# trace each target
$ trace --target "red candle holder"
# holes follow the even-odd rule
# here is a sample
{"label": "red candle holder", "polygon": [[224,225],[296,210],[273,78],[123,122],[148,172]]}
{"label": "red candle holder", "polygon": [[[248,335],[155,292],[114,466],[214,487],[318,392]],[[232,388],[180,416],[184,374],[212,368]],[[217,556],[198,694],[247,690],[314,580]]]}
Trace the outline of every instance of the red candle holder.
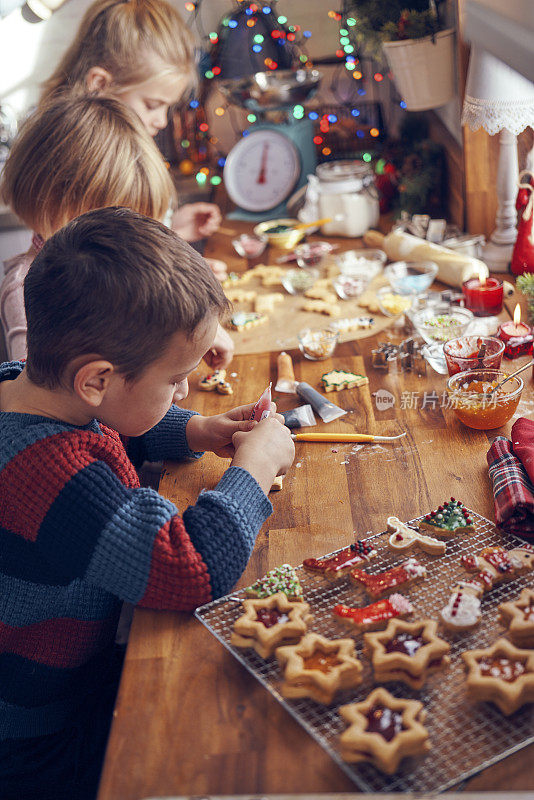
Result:
{"label": "red candle holder", "polygon": [[533,348],[533,338],[532,330],[527,324],[522,322],[516,323],[510,320],[501,324],[499,328],[498,335],[505,345],[504,357],[510,359],[514,359],[532,352]]}
{"label": "red candle holder", "polygon": [[503,301],[503,282],[494,277],[489,277],[484,280],[477,278],[471,278],[463,283],[463,292],[465,296],[465,304],[466,308],[472,311],[475,316],[491,316],[499,314],[502,309]]}

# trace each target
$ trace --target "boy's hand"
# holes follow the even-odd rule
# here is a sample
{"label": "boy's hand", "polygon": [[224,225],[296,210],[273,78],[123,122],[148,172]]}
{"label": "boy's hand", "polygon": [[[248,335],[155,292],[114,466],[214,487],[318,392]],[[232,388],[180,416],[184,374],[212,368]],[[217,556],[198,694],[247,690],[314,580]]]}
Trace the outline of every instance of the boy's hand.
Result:
{"label": "boy's hand", "polygon": [[205,354],[203,358],[206,363],[212,370],[225,368],[231,363],[233,356],[235,346],[233,340],[219,323],[217,330],[212,346],[209,351]]}
{"label": "boy's hand", "polygon": [[[190,449],[197,452],[207,450],[215,452],[221,458],[232,458],[235,454],[235,447],[233,443],[233,438],[236,433],[251,431],[258,423],[249,419],[255,403],[245,405],[240,406],[222,414],[208,417],[197,415],[191,417],[187,424],[186,431],[187,439]],[[276,413],[276,405],[271,403],[271,415],[277,422],[277,426],[284,423],[283,417]]]}
{"label": "boy's hand", "polygon": [[283,423],[281,416],[272,414],[247,432],[243,430],[236,432],[233,437],[235,452],[232,464],[247,470],[256,480],[267,495],[274,479],[278,475],[284,475],[292,464],[295,453],[295,447],[289,430]]}

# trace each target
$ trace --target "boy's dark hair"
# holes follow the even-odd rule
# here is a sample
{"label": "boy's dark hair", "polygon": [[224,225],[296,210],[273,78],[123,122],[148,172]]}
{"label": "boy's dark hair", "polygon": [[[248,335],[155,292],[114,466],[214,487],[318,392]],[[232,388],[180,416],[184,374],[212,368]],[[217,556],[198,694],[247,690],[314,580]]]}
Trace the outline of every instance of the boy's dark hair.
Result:
{"label": "boy's dark hair", "polygon": [[27,370],[30,381],[54,389],[62,384],[68,364],[80,355],[93,354],[110,361],[127,380],[134,380],[163,353],[172,335],[180,331],[191,337],[201,321],[210,313],[219,317],[228,309],[228,302],[219,283],[202,257],[191,247],[159,222],[124,208],[113,207],[88,212],[69,223],[49,239],[33,262],[24,282],[24,296],[27,320]]}

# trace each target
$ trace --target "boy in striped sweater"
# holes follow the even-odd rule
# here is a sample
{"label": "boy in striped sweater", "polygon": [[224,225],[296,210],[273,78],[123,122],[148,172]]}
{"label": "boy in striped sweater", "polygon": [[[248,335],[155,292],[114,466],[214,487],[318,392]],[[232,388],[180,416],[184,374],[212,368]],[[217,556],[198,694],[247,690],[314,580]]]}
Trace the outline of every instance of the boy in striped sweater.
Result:
{"label": "boy in striped sweater", "polygon": [[[249,421],[251,405],[206,418],[173,405],[188,395],[187,377],[210,348],[227,301],[210,269],[195,251],[159,223],[125,209],[106,208],[78,217],[47,241],[25,279],[25,303],[28,322],[28,360],[0,365],[0,798],[94,798],[117,680],[113,664],[113,641],[122,600],[149,607],[187,611],[229,591],[245,569],[259,529],[272,510],[266,495],[275,476],[286,472],[295,454],[290,436],[276,410],[260,424]],[[151,489],[140,488],[135,468],[145,460],[198,458],[207,449],[233,460],[215,489],[205,492],[180,516],[175,506]]]}

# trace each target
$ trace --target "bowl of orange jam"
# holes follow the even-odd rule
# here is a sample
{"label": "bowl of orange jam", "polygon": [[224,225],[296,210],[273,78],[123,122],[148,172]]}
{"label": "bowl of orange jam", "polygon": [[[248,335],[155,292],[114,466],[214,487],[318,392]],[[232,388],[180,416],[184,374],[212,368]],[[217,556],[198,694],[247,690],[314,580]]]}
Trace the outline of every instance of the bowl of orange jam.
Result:
{"label": "bowl of orange jam", "polygon": [[481,430],[488,430],[499,428],[511,419],[518,406],[524,384],[520,377],[513,377],[495,392],[493,390],[508,374],[502,370],[477,369],[460,372],[449,378],[447,388],[449,407],[453,409],[456,415],[466,426]]}

